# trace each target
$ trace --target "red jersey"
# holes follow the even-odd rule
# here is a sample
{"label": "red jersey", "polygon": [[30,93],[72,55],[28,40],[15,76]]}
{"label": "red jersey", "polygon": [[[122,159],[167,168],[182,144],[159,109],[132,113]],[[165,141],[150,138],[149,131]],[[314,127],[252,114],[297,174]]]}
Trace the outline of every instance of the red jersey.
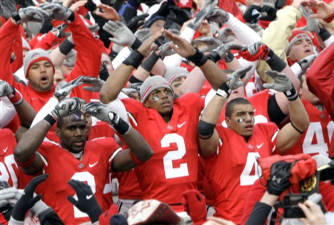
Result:
{"label": "red jersey", "polygon": [[64,222],[64,224],[79,224],[85,222],[90,221],[88,215],[80,211],[67,200],[67,195],[74,195],[75,193],[74,189],[67,183],[70,179],[75,179],[87,183],[90,187],[103,211],[108,209],[112,201],[109,187],[111,166],[113,157],[120,148],[113,138],[100,138],[98,139],[94,139],[86,142],[83,155],[81,160],[76,159],[70,152],[58,145],[53,143],[47,142],[42,143],[39,149],[39,152],[42,157],[44,170],[49,176],[47,180],[38,186],[37,192],[42,194],[44,201],[56,211],[59,216]]}
{"label": "red jersey", "polygon": [[331,119],[325,108],[320,112],[314,105],[304,99],[303,101],[304,106],[308,114],[310,122],[309,126],[302,136],[300,138],[298,142],[291,148],[284,153],[287,154],[297,154],[302,153],[315,155],[316,154],[322,154],[328,156],[329,149],[330,145],[330,141],[332,137],[334,129],[334,123]]}
{"label": "red jersey", "polygon": [[156,199],[171,205],[174,210],[179,211],[184,211],[181,201],[183,192],[190,189],[195,189],[197,180],[198,170],[198,150],[197,135],[198,119],[201,111],[204,105],[204,100],[198,94],[190,93],[176,99],[173,106],[173,113],[170,121],[167,123],[156,110],[147,108],[141,103],[132,99],[122,99],[127,111],[131,113],[130,118],[133,117],[133,125],[143,136],[153,149],[154,153],[151,159],[135,169],[136,174],[141,188],[144,192],[143,199]]}
{"label": "red jersey", "polygon": [[216,128],[221,139],[219,149],[216,155],[206,159],[206,174],[215,197],[215,201],[214,205],[216,212],[215,216],[221,217],[225,219],[230,220],[237,224],[241,224],[243,208],[245,203],[250,186],[259,178],[260,172],[256,159],[260,157],[266,157],[272,155],[276,148],[276,138],[279,130],[274,123],[268,123],[264,124],[260,123],[254,126],[253,133],[247,143],[244,138],[231,129],[220,126]]}
{"label": "red jersey", "polygon": [[14,150],[16,146],[16,140],[14,135],[11,130],[7,129],[0,129],[0,174],[0,180],[8,182],[10,186],[18,188],[24,188],[27,183],[30,179],[30,176],[25,175],[22,170],[18,167],[14,158]]}

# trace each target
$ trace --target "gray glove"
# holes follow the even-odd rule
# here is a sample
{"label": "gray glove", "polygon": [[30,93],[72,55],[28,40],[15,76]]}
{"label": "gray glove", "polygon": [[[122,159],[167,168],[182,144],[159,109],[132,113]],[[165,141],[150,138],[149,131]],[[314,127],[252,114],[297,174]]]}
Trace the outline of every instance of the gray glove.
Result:
{"label": "gray glove", "polygon": [[201,24],[204,19],[212,12],[217,4],[217,0],[214,0],[212,1],[198,12],[195,16],[187,26],[194,30],[197,30]]}
{"label": "gray glove", "polygon": [[227,80],[228,80],[228,85],[229,87],[232,91],[240,87],[244,86],[244,84],[242,80],[241,80],[247,73],[247,72],[251,70],[252,66],[250,64],[249,66],[242,68],[239,69],[235,71],[230,75],[229,76]]}
{"label": "gray glove", "polygon": [[59,38],[67,37],[71,35],[71,33],[68,33],[64,32],[67,27],[67,24],[63,23],[65,24],[62,24],[52,29],[53,32],[55,32],[55,36],[57,36]]}
{"label": "gray glove", "polygon": [[213,37],[200,37],[198,38],[197,38],[192,41],[192,45],[198,46],[202,44],[206,45],[206,47],[205,49],[201,49],[202,52],[209,51],[210,51],[216,48],[221,44],[220,41]]}
{"label": "gray glove", "polygon": [[6,19],[9,19],[7,18],[11,17],[12,13],[16,12],[16,1],[14,0],[8,0],[4,1],[0,1],[0,16],[2,16]]}
{"label": "gray glove", "polygon": [[120,117],[115,113],[111,111],[109,111],[105,105],[99,102],[90,102],[84,106],[84,111],[93,116],[97,118],[102,121],[109,123],[112,125],[116,123],[119,119]]}
{"label": "gray glove", "polygon": [[295,89],[292,83],[286,74],[277,72],[278,71],[266,71],[266,74],[271,77],[274,81],[274,83],[267,83],[263,84],[263,87],[269,89],[273,89],[277,91],[282,92],[285,94],[289,101],[292,101],[298,98],[298,94]]}
{"label": "gray glove", "polygon": [[306,26],[300,28],[301,30],[314,32],[318,34],[319,34],[320,30],[319,23],[317,19],[313,18],[309,18],[309,16],[313,14],[313,12],[310,8],[306,8],[302,6],[301,7],[301,11],[303,16],[306,18],[307,22]]}
{"label": "gray glove", "polygon": [[136,39],[135,35],[132,32],[126,25],[119,21],[117,21],[115,22],[111,20],[104,24],[103,28],[106,32],[110,33],[113,37],[114,38],[109,38],[109,40],[116,43],[117,44],[121,45],[125,45],[132,46]]}
{"label": "gray glove", "polygon": [[163,44],[158,48],[159,52],[159,55],[161,59],[163,59],[167,56],[169,56],[175,54],[176,54],[175,50],[170,47],[170,46],[172,42],[167,42]]}
{"label": "gray glove", "polygon": [[151,32],[150,28],[143,28],[138,30],[137,30],[134,35],[142,42],[143,42],[150,37],[151,33]]}
{"label": "gray glove", "polygon": [[226,43],[233,41],[235,38],[235,36],[230,28],[224,28],[220,30],[217,33],[217,40],[218,38],[221,42]]}
{"label": "gray glove", "polygon": [[53,19],[58,20],[67,20],[73,15],[73,11],[68,8],[67,8],[60,4],[54,3],[44,3],[40,5],[40,7],[50,13],[49,14]]}
{"label": "gray glove", "polygon": [[14,96],[15,94],[15,90],[8,82],[1,80],[0,81],[0,97],[2,97],[6,96],[10,98]]}
{"label": "gray glove", "polygon": [[46,17],[48,17],[48,13],[42,9],[37,7],[31,6],[28,7],[20,9],[17,14],[13,15],[13,19],[17,22],[21,22],[21,23],[30,21],[37,22],[43,22]]}
{"label": "gray glove", "polygon": [[[219,56],[219,59],[224,59],[227,63],[231,62],[234,58],[233,54],[229,51],[237,46],[238,45],[231,43],[227,43],[229,44],[223,44],[219,46],[215,49],[211,51],[210,55],[215,58],[218,56]],[[217,61],[216,59],[215,61]]]}
{"label": "gray glove", "polygon": [[300,66],[302,70],[302,74],[305,74],[307,70],[311,65],[317,56],[316,54],[312,54],[314,55],[310,55],[306,57],[305,57],[298,62],[298,63]]}
{"label": "gray glove", "polygon": [[100,28],[98,24],[88,25],[87,23],[86,26],[89,30],[91,33],[95,33],[99,31]]}
{"label": "gray glove", "polygon": [[229,13],[219,8],[216,8],[212,10],[212,12],[205,18],[209,21],[216,22],[219,26],[220,27],[224,25],[229,19]]}
{"label": "gray glove", "polygon": [[58,120],[69,115],[74,112],[79,111],[81,111],[82,107],[82,104],[80,99],[75,97],[73,98],[69,98],[64,100],[56,105],[56,106],[51,112],[51,114],[52,116],[57,118]]}
{"label": "gray glove", "polygon": [[99,92],[103,85],[104,85],[104,81],[100,79],[91,77],[84,76],[86,77],[83,77],[82,82],[86,84],[88,84],[91,86],[87,86],[83,87],[83,89],[88,91],[95,92]]}
{"label": "gray glove", "polygon": [[58,98],[59,102],[60,101],[67,97],[71,94],[71,92],[74,88],[80,86],[82,83],[83,85],[83,80],[84,76],[81,76],[77,78],[68,83],[62,84],[64,83],[60,83],[56,86],[54,96]]}

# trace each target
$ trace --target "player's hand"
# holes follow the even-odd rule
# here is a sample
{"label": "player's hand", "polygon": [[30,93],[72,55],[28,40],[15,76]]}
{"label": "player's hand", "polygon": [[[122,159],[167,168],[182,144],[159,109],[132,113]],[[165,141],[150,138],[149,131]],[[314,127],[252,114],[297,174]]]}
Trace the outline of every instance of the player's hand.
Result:
{"label": "player's hand", "polygon": [[118,122],[120,117],[115,113],[107,109],[105,105],[99,102],[91,102],[87,104],[84,107],[85,112],[97,118],[102,121],[106,122],[112,125],[113,125]]}
{"label": "player's hand", "polygon": [[32,6],[30,6],[28,7],[19,9],[18,14],[17,12],[14,16],[13,14],[13,18],[17,23],[21,23],[30,21],[35,22],[43,22],[46,17],[48,17],[48,13],[44,10],[40,8]]}
{"label": "player's hand", "polygon": [[194,55],[196,52],[195,48],[189,43],[184,39],[177,35],[167,30],[165,30],[165,36],[170,40],[173,42],[170,46],[181,56],[184,57],[188,57]]}
{"label": "player's hand", "polygon": [[226,63],[233,61],[234,57],[232,53],[231,54],[231,49],[234,49],[240,45],[232,44],[234,43],[229,43],[227,44],[222,44],[215,49],[211,51],[210,55],[215,58],[216,58],[217,55],[219,58],[220,59],[224,59]]}
{"label": "player's hand", "polygon": [[214,8],[210,14],[206,17],[207,20],[211,22],[211,21],[216,22],[219,26],[220,27],[224,25],[229,19],[229,13],[219,8]]}
{"label": "player's hand", "polygon": [[111,20],[104,24],[103,29],[107,32],[113,36],[113,38],[109,38],[109,40],[116,43],[116,44],[123,45],[133,46],[131,45],[135,42],[136,38],[132,31],[123,23],[119,21],[111,21]]}
{"label": "player's hand", "polygon": [[303,15],[307,22],[305,27],[300,28],[301,30],[314,32],[318,34],[319,34],[320,30],[319,23],[316,18],[312,18],[309,16],[313,14],[313,12],[310,8],[306,8],[302,6],[301,9]]}
{"label": "player's hand", "polygon": [[67,37],[71,35],[71,33],[66,33],[64,32],[67,27],[67,24],[62,24],[58,26],[53,29],[52,28],[52,32],[56,33],[55,34],[55,36],[57,36],[59,38]]}
{"label": "player's hand", "polygon": [[158,53],[161,59],[163,59],[167,56],[169,56],[177,53],[172,49],[170,45],[171,45],[172,42],[167,42],[163,44],[158,48]]}
{"label": "player's hand", "polygon": [[120,17],[116,10],[112,7],[108,5],[102,3],[97,6],[100,9],[93,12],[95,13],[95,14],[105,19],[110,20],[116,21],[120,21]]}
{"label": "player's hand", "polygon": [[12,98],[15,94],[15,89],[7,82],[3,80],[0,80],[0,97],[2,97],[6,96],[10,98]]}
{"label": "player's hand", "polygon": [[282,92],[285,94],[288,99],[288,100],[292,101],[298,98],[298,94],[295,89],[292,83],[286,74],[277,72],[278,71],[266,71],[265,73],[270,77],[273,79],[274,83],[267,83],[263,84],[263,87],[269,89],[273,89],[277,91]]}
{"label": "player's hand", "polygon": [[59,119],[58,120],[69,115],[74,112],[79,111],[82,109],[82,104],[80,99],[75,97],[73,98],[69,98],[64,100],[56,105],[56,107],[51,111],[51,115],[55,118]]}
{"label": "player's hand", "polygon": [[206,219],[207,215],[205,198],[204,197],[198,190],[192,189],[194,190],[189,190],[182,193],[182,203],[184,206],[186,211],[190,216],[193,222],[202,224]]}
{"label": "player's hand", "polygon": [[79,76],[79,77],[73,80],[68,83],[65,83],[63,86],[63,83],[58,84],[55,89],[54,96],[58,98],[59,102],[60,101],[64,99],[70,95],[72,90],[76,87],[77,87],[83,84],[83,80],[85,76]]}
{"label": "player's hand", "polygon": [[300,66],[302,70],[302,74],[305,74],[308,68],[310,67],[317,56],[316,54],[312,54],[312,55],[307,56],[300,60],[298,63]]}
{"label": "player's hand", "polygon": [[83,89],[88,91],[95,92],[99,92],[104,84],[104,81],[100,79],[91,77],[84,76],[82,80],[83,83],[88,84],[91,86],[87,86],[83,87]]}
{"label": "player's hand", "polygon": [[151,54],[151,52],[157,48],[157,44],[155,44],[155,42],[158,38],[162,36],[163,32],[163,28],[162,30],[158,31],[153,34],[150,35],[140,46],[137,50],[139,52],[145,57]]}
{"label": "player's hand", "polygon": [[291,175],[291,173],[292,163],[287,162],[283,161],[279,161],[274,163],[271,167],[270,172],[270,178],[268,179],[267,186],[267,190],[269,194],[272,194],[278,196],[282,193],[290,186],[290,182],[289,179]]}
{"label": "player's hand", "polygon": [[90,187],[86,184],[82,182],[72,179],[67,183],[75,190],[77,196],[76,200],[73,196],[67,196],[68,201],[69,201],[80,210],[88,214],[90,218],[92,223],[98,221],[99,217],[102,213],[102,211]]}
{"label": "player's hand", "polygon": [[18,221],[23,221],[25,217],[26,212],[38,201],[41,199],[41,195],[34,195],[34,192],[36,188],[39,184],[47,179],[48,175],[49,174],[43,174],[32,179],[25,188],[22,197],[19,199],[14,208],[11,217],[14,219]]}
{"label": "player's hand", "polygon": [[139,30],[138,29],[135,33],[135,36],[142,42],[143,42],[151,36],[151,30],[148,28],[143,28]]}
{"label": "player's hand", "polygon": [[238,88],[243,86],[244,84],[241,79],[251,70],[252,66],[250,64],[249,66],[242,68],[239,69],[233,72],[228,78],[228,85],[232,91]]}
{"label": "player's hand", "polygon": [[224,27],[226,28],[220,29],[217,33],[217,39],[221,41],[223,43],[227,43],[233,41],[235,38],[235,36],[230,28]]}
{"label": "player's hand", "polygon": [[233,48],[230,49],[233,49],[238,50],[239,55],[245,59],[249,61],[263,60],[267,60],[271,51],[271,49],[265,44],[261,42],[256,42],[246,47],[244,47],[240,45],[235,44]]}
{"label": "player's hand", "polygon": [[145,22],[145,18],[149,16],[149,14],[145,13],[146,14],[142,14],[134,17],[129,20],[127,24],[128,28],[133,32],[136,32],[140,26],[141,27]]}
{"label": "player's hand", "polygon": [[206,49],[201,51],[210,51],[216,48],[221,44],[219,40],[213,37],[201,37],[194,39],[192,42],[192,44],[196,46],[203,45],[203,44],[206,45]]}
{"label": "player's hand", "polygon": [[[312,8],[316,10],[316,11],[314,14],[310,15],[310,18],[315,18],[327,20],[325,19],[328,18],[334,13],[334,8],[330,5],[323,1],[315,0],[317,1],[310,1],[310,4]],[[331,21],[327,21],[325,22],[329,22]]]}
{"label": "player's hand", "polygon": [[73,15],[73,11],[68,8],[64,7],[62,4],[54,3],[44,3],[40,5],[41,8],[46,11],[49,12],[50,16],[52,16],[53,19],[58,20],[67,20]]}
{"label": "player's hand", "polygon": [[197,30],[202,23],[205,18],[212,12],[215,6],[216,4],[217,6],[217,2],[216,0],[212,0],[209,4],[202,8],[187,25],[189,27],[194,30]]}

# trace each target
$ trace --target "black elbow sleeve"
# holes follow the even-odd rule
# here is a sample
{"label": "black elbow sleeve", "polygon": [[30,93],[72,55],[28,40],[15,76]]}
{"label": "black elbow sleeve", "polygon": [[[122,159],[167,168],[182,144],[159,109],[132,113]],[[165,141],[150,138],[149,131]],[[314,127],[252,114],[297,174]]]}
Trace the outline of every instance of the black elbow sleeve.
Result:
{"label": "black elbow sleeve", "polygon": [[208,123],[202,120],[200,120],[198,126],[198,134],[201,139],[208,139],[212,136],[216,125],[214,124]]}

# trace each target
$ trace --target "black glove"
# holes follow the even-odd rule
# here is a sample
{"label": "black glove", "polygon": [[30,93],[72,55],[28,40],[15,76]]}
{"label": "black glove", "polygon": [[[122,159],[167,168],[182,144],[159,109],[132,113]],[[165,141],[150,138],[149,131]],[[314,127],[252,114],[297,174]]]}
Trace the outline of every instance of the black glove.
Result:
{"label": "black glove", "polygon": [[271,166],[270,173],[270,178],[268,179],[267,186],[267,190],[269,194],[277,195],[278,196],[286,190],[290,185],[290,183],[289,179],[291,175],[291,173],[292,163],[290,163],[283,161],[278,161]]}
{"label": "black glove", "polygon": [[77,200],[72,196],[68,196],[67,199],[80,210],[83,212],[87,213],[92,223],[98,221],[99,217],[102,213],[102,211],[90,187],[86,184],[82,182],[75,180],[71,179],[68,183],[72,186],[75,191],[77,195]]}
{"label": "black glove", "polygon": [[243,17],[247,23],[257,23],[259,19],[261,16],[261,12],[262,10],[260,6],[255,5],[252,5],[248,6],[243,15]]}
{"label": "black glove", "polygon": [[34,192],[37,186],[42,182],[47,179],[48,175],[49,174],[43,174],[32,179],[29,183],[24,189],[24,193],[20,199],[19,199],[14,208],[11,217],[14,219],[18,221],[23,221],[25,217],[26,212],[32,207],[33,207],[35,203],[41,199],[41,196],[39,195],[34,196]]}
{"label": "black glove", "polygon": [[145,22],[145,18],[149,16],[149,14],[145,13],[147,14],[142,14],[138,16],[136,16],[130,19],[127,23],[128,28],[133,32],[136,32],[140,26],[141,27]]}

